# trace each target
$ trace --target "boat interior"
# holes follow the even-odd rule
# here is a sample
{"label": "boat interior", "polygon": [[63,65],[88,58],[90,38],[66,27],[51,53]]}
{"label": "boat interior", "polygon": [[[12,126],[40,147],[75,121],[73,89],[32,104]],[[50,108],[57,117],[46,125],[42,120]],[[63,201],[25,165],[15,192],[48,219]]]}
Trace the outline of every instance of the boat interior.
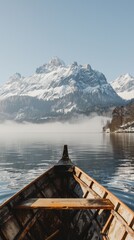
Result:
{"label": "boat interior", "polygon": [[[79,177],[74,174],[75,168],[66,166],[55,166],[40,178],[34,182],[11,201],[7,203],[4,209],[2,209],[5,222],[2,226],[0,233],[3,238],[1,239],[6,239],[45,240],[53,239],[57,240],[64,239],[101,239],[103,235],[101,231],[110,214],[110,210],[114,206],[106,201],[102,201],[102,199],[98,199],[96,194],[90,191],[92,195],[92,197],[88,205],[86,197],[89,193],[88,189],[84,186],[84,182],[81,186]],[[109,208],[105,211],[100,208]],[[99,201],[92,201],[96,198]],[[5,218],[7,214],[8,219]],[[101,210],[100,214],[97,213]],[[46,205],[46,199],[48,204]]]}
{"label": "boat interior", "polygon": [[134,225],[134,213],[128,209],[123,210],[122,203],[98,183],[87,175],[80,169],[70,163],[67,165],[65,160],[64,163],[56,165],[43,174],[24,188],[23,189],[0,206],[0,240],[51,240],[75,240],[89,240],[87,239],[96,240],[118,240],[122,239],[130,240],[134,239],[133,231]]}

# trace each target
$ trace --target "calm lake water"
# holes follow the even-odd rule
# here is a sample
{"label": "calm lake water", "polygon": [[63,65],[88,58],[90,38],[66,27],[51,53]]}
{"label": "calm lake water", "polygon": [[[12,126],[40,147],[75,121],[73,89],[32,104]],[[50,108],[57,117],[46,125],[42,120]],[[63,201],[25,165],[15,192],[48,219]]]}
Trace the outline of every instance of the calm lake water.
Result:
{"label": "calm lake water", "polygon": [[0,138],[0,202],[5,200],[15,193],[25,185],[45,171],[52,165],[53,165],[61,158],[63,145],[67,144],[69,148],[69,155],[73,162],[88,174],[110,190],[131,208],[134,210],[134,134],[108,134],[88,132],[80,133],[72,132],[50,132],[34,131],[34,128],[32,132],[19,132],[15,135],[13,130],[6,135],[2,131]]}

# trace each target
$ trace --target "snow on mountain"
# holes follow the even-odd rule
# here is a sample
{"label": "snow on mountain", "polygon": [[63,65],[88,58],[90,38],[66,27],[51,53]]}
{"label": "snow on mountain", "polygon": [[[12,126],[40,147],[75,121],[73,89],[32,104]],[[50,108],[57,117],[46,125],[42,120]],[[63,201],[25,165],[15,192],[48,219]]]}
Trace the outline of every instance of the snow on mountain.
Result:
{"label": "snow on mountain", "polygon": [[[40,103],[42,109],[42,102],[38,101],[36,104],[37,108],[32,104],[33,99],[41,100],[45,101],[45,108],[47,105],[47,112],[43,111],[45,115],[42,116],[40,111],[41,117],[45,117],[49,115],[60,114],[64,115],[73,112],[82,113],[86,114],[90,112],[99,110],[102,108],[106,108],[117,105],[122,103],[123,100],[119,97],[108,82],[103,74],[95,70],[93,70],[89,64],[83,65],[78,65],[76,61],[70,65],[65,65],[65,63],[57,57],[54,57],[46,64],[37,68],[35,74],[29,77],[23,77],[17,73],[10,78],[8,82],[3,85],[0,90],[0,111],[4,109],[3,105],[7,107],[12,101],[12,106],[10,105],[10,109],[12,108],[15,114],[19,111],[20,115],[18,116],[27,115],[23,113],[23,108],[27,109],[26,100],[28,98],[30,105],[34,111],[39,113],[39,109]],[[19,98],[19,100],[21,111],[17,106],[17,102]]]}
{"label": "snow on mountain", "polygon": [[123,75],[122,75],[116,79],[112,82],[111,83],[111,84],[113,88],[117,93],[119,96],[123,98],[128,100],[134,98],[134,77],[133,77],[129,74],[128,73]]}
{"label": "snow on mountain", "polygon": [[113,95],[119,99],[115,92],[112,90],[111,86],[107,82],[105,76],[101,73],[92,69],[90,65],[79,65],[75,62],[67,67],[63,61],[58,58],[53,58],[49,63],[42,66],[37,69],[35,74],[29,77],[22,77],[18,73],[10,77],[9,81],[1,87],[0,94],[0,99],[4,99],[10,96],[19,95],[17,96],[22,96],[26,95],[39,98],[39,99],[52,100],[61,98],[69,94],[77,92],[81,92],[84,94],[96,95],[104,94],[112,97]]}
{"label": "snow on mountain", "polygon": [[57,69],[57,67],[62,67],[63,66],[64,68],[65,64],[61,59],[57,57],[53,57],[48,63],[43,65],[44,66],[40,66],[40,67],[36,69],[36,73],[38,74],[47,73]]}

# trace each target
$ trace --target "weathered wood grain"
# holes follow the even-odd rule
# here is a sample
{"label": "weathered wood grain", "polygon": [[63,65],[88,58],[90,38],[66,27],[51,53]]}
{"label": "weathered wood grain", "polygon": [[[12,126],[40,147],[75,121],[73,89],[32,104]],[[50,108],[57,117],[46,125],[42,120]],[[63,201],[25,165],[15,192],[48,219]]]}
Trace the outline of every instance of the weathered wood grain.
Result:
{"label": "weathered wood grain", "polygon": [[114,205],[107,199],[94,199],[76,198],[38,198],[34,199],[30,199],[19,204],[16,208],[34,208],[53,209],[113,209],[114,207]]}

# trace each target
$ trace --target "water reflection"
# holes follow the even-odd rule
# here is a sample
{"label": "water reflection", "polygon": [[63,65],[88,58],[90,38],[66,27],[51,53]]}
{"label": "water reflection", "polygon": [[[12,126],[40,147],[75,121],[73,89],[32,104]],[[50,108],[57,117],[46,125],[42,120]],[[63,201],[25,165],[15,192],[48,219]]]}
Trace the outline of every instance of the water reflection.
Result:
{"label": "water reflection", "polygon": [[113,135],[97,133],[58,133],[52,134],[36,133],[38,132],[16,137],[14,139],[10,138],[6,139],[0,138],[0,197],[1,201],[6,199],[26,184],[49,168],[50,166],[55,164],[61,157],[63,144],[68,144],[70,157],[72,161],[115,194],[133,209],[134,209],[134,151],[133,147],[134,143],[134,136],[129,134],[113,134]]}
{"label": "water reflection", "polygon": [[134,134],[130,133],[131,134],[124,133],[124,134],[117,133],[115,134],[111,134],[110,137],[111,144],[113,148],[113,151],[115,155],[113,155],[117,158],[119,157],[126,158],[130,158],[134,160]]}

